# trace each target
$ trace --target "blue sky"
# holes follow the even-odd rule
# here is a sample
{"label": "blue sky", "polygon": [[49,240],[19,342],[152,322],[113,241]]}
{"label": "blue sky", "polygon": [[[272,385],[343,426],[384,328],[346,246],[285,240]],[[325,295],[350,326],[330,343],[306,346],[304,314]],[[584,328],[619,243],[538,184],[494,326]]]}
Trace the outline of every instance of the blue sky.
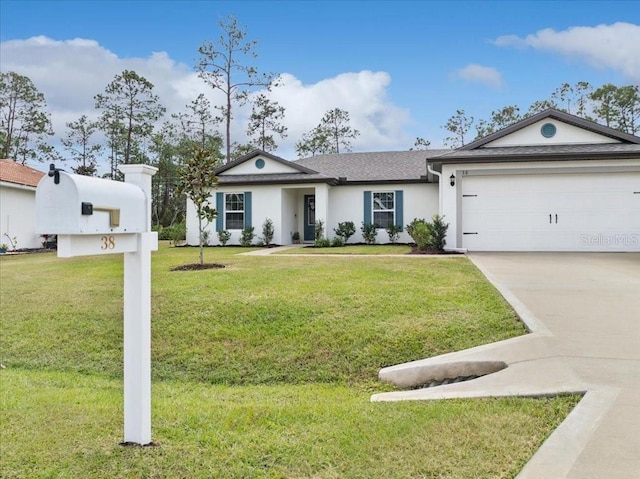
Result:
{"label": "blue sky", "polygon": [[[290,111],[289,137],[277,152],[286,157],[293,157],[293,145],[300,135],[317,124],[323,111],[335,106],[347,109],[363,135],[353,145],[357,151],[411,148],[415,136],[424,136],[437,148],[446,134],[441,127],[458,108],[477,118],[487,118],[493,110],[516,103],[523,111],[535,100],[546,99],[562,82],[590,81],[595,87],[610,82],[620,85],[640,83],[640,1],[467,2],[405,1],[240,1],[232,2],[152,1],[1,1],[0,6],[0,69],[29,75],[47,98],[57,135],[64,133],[64,122],[76,119],[84,112],[91,114],[93,99],[122,68],[136,69],[157,85],[163,103],[174,112],[198,89],[192,70],[201,41],[218,37],[217,21],[233,13],[246,28],[249,38],[258,40],[259,69],[288,74],[287,87],[275,98]],[[235,130],[242,135],[241,113]],[[83,43],[73,39],[92,40]]]}

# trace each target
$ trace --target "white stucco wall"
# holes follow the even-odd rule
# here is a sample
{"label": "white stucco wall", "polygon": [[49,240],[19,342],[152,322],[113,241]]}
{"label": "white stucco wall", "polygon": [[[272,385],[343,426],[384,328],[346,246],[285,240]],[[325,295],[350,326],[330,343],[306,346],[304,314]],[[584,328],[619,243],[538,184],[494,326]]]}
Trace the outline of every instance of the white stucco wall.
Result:
{"label": "white stucco wall", "polygon": [[5,234],[13,240],[14,236],[17,240],[17,248],[38,248],[42,246],[42,241],[40,237],[36,232],[35,207],[35,188],[11,184],[11,183],[0,182],[0,243],[4,243],[11,247],[10,241]]}
{"label": "white stucco wall", "polygon": [[[483,148],[514,146],[548,145],[569,144],[589,144],[620,143],[616,140],[554,119],[547,118],[539,121],[506,136],[493,141],[484,145]],[[556,126],[556,134],[550,138],[545,138],[541,133],[541,128],[545,123],[550,123]]]}
{"label": "white stucco wall", "polygon": [[[215,191],[211,202],[215,206],[215,193],[241,193],[245,191],[252,191],[252,222],[257,236],[255,242],[262,234],[262,225],[267,217],[274,222],[275,232],[273,244],[291,244],[291,233],[298,231],[303,237],[304,209],[304,195],[316,195],[316,219],[322,219],[325,223],[325,237],[331,238],[335,237],[334,230],[339,222],[352,221],[356,227],[356,234],[350,239],[350,243],[362,242],[361,228],[364,212],[364,191],[403,191],[403,227],[415,218],[430,219],[432,215],[438,213],[438,185],[432,184],[332,186],[321,183],[303,185],[258,185],[250,187],[222,187]],[[197,220],[193,204],[187,200],[187,244],[198,245]],[[209,234],[209,245],[219,245],[214,222],[207,227]],[[241,230],[231,230],[232,236],[228,244],[239,244]],[[387,243],[389,238],[384,229],[379,229],[377,243]],[[407,233],[402,232],[399,242],[412,242]]]}
{"label": "white stucco wall", "polygon": [[[364,242],[360,229],[362,225],[364,212],[364,191],[381,192],[403,190],[403,228],[415,218],[431,219],[432,215],[438,213],[438,189],[437,184],[424,184],[386,185],[381,184],[345,186],[333,187],[330,194],[329,207],[330,215],[327,227],[328,237],[335,237],[334,229],[341,222],[352,221],[356,228],[356,234],[349,239],[349,243]],[[379,229],[376,241],[380,243],[388,243],[389,239],[385,229]],[[398,241],[408,243],[413,241],[404,230]]]}
{"label": "white stucco wall", "polygon": [[[328,196],[328,186],[324,184],[304,184],[300,185],[261,185],[234,187],[235,186],[221,187],[214,191],[210,205],[216,206],[215,193],[243,193],[249,190],[252,194],[251,217],[255,235],[254,243],[257,243],[262,236],[262,226],[267,217],[273,221],[275,232],[272,244],[292,244],[291,235],[294,231],[303,232],[303,199],[305,194],[316,194],[316,217],[323,220],[326,216],[326,208],[321,205],[329,202],[322,199]],[[194,205],[191,201],[187,201],[187,245],[198,245],[198,223]],[[219,245],[216,229],[215,219],[206,229],[209,233],[209,245]],[[228,243],[230,245],[240,245],[241,230],[229,230],[232,236]],[[224,211],[218,213],[224,214]]]}

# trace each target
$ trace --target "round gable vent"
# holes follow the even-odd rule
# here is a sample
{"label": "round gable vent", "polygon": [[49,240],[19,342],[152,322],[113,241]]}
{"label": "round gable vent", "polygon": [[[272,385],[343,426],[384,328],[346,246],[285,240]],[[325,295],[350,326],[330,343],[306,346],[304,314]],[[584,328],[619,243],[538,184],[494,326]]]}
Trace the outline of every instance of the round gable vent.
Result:
{"label": "round gable vent", "polygon": [[557,130],[555,125],[551,123],[545,123],[541,128],[541,134],[546,138],[551,138],[555,135]]}
{"label": "round gable vent", "polygon": [[265,161],[262,159],[260,158],[256,160],[255,163],[256,168],[260,169],[264,168],[265,164]]}

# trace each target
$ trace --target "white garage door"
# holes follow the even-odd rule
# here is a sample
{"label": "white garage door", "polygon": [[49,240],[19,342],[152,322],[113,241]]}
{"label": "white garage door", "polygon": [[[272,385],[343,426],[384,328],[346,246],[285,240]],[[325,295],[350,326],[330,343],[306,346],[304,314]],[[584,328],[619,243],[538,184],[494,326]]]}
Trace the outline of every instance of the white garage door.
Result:
{"label": "white garage door", "polygon": [[538,174],[475,176],[466,176],[462,179],[461,218],[463,248],[473,251],[640,251],[640,172],[620,173]]}

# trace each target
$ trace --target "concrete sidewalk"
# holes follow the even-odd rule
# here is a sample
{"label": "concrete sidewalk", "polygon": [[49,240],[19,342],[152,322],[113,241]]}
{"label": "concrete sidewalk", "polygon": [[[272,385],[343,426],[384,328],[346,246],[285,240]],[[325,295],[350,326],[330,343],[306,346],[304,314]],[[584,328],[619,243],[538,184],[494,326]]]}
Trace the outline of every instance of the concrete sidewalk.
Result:
{"label": "concrete sidewalk", "polygon": [[450,362],[503,361],[509,365],[506,369],[473,380],[423,389],[379,394],[372,397],[372,401],[422,400],[463,397],[532,396],[578,392],[586,394],[576,408],[544,444],[519,474],[518,478],[568,478],[572,479],[629,478],[640,477],[640,254],[519,253],[477,253],[468,255],[514,308],[532,332],[526,336],[436,357],[383,369],[379,377],[393,382],[408,380],[429,368],[437,368]]}

